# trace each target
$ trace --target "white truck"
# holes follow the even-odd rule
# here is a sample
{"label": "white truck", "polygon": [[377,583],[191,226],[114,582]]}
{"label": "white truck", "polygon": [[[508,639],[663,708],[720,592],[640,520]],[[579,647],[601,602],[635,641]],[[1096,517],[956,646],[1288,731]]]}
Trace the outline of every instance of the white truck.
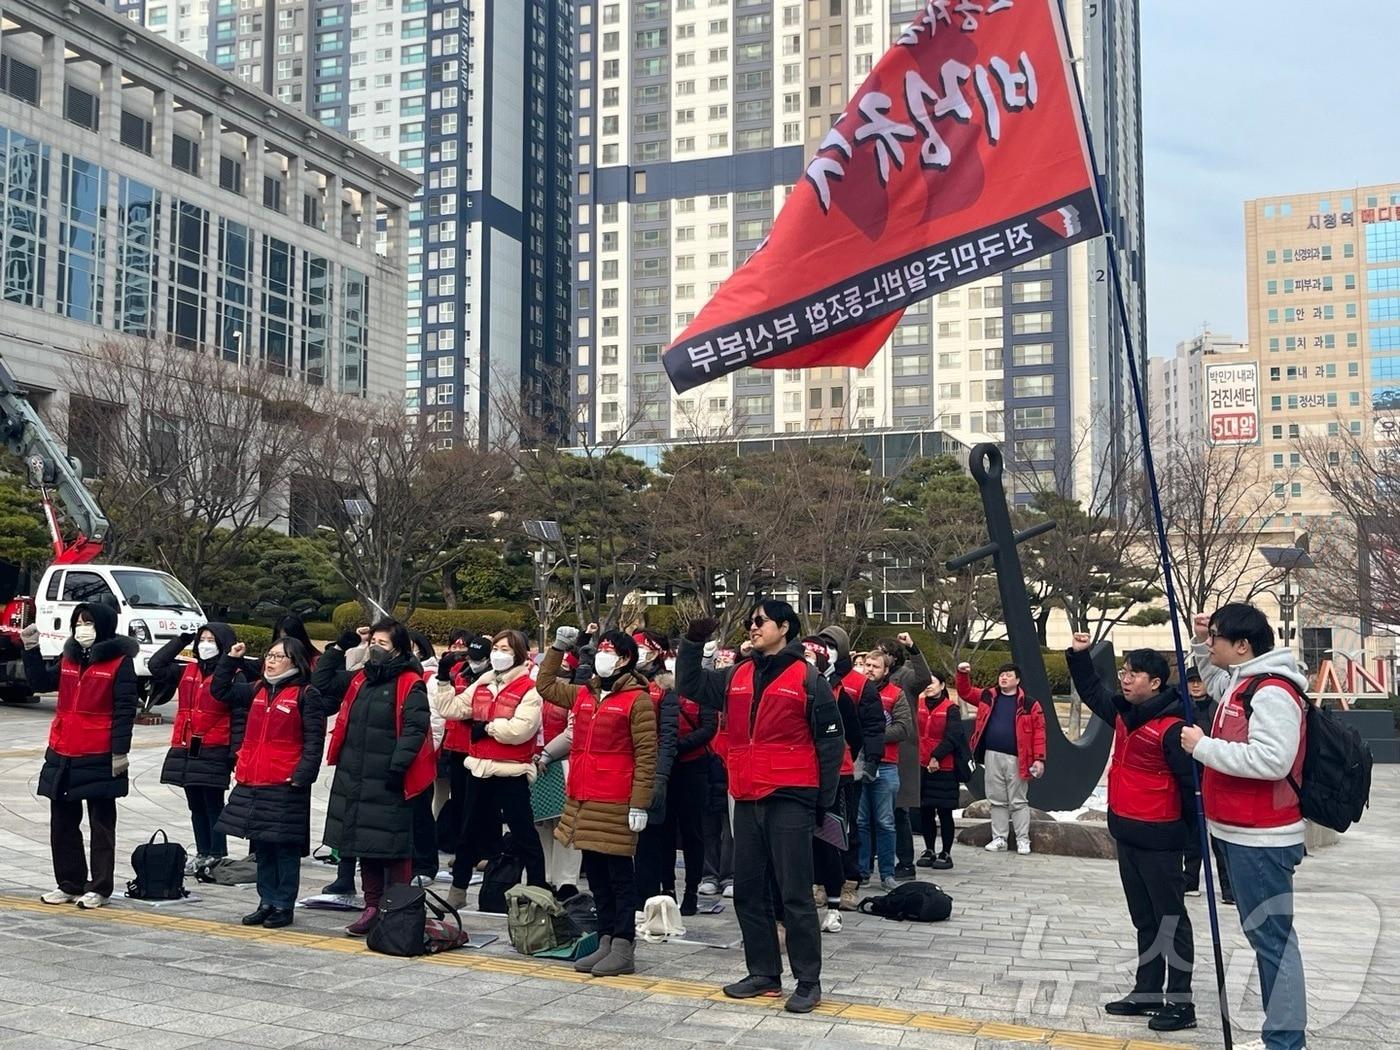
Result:
{"label": "white truck", "polygon": [[[195,631],[206,621],[203,610],[185,586],[169,573],[141,566],[98,563],[111,525],[81,480],[81,472],[57,444],[0,359],[0,443],[19,459],[28,473],[30,483],[40,488],[55,559],[43,574],[33,598],[21,595],[8,598],[0,627],[0,701],[30,701],[19,652],[18,629],[34,621],[40,629],[40,652],[49,661],[59,655],[68,636],[74,607],[85,602],[105,602],[118,612],[118,631],[135,639],[141,648],[133,663],[144,688],[150,656],[174,637]],[[71,542],[64,539],[50,495],[51,489],[78,535]]]}

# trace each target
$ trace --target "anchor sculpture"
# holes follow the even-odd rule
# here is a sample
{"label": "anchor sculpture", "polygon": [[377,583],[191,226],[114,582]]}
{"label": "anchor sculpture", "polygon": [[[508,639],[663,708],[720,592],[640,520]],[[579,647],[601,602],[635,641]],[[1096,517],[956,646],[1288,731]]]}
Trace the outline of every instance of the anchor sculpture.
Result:
{"label": "anchor sculpture", "polygon": [[[1022,670],[1022,688],[1045,706],[1046,752],[1045,775],[1029,784],[1028,799],[1032,806],[1045,810],[1071,810],[1082,806],[1099,781],[1105,767],[1113,734],[1108,724],[1095,716],[1077,742],[1068,739],[1054,711],[1049,682],[1016,545],[1056,528],[1051,520],[1018,533],[1013,532],[1002,480],[1004,461],[999,447],[985,442],[972,448],[969,470],[978,484],[986,517],[989,543],[946,562],[949,571],[957,571],[988,557],[992,559],[1013,659]],[[1096,670],[1106,681],[1115,674],[1112,646],[1101,641],[1092,652]]]}

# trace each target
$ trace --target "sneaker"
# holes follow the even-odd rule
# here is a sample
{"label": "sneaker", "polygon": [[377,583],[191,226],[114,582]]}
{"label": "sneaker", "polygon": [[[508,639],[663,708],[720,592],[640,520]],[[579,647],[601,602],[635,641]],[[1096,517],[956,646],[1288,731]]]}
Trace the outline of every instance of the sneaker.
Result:
{"label": "sneaker", "polygon": [[828,895],[824,887],[817,885],[813,885],[813,892],[814,902],[818,908],[823,908],[828,906]]}
{"label": "sneaker", "polygon": [[1016,850],[1019,855],[1030,855],[1032,851],[1030,840],[1018,840]]}
{"label": "sneaker", "polygon": [[184,875],[188,877],[194,876],[204,858],[197,856],[190,856],[187,860],[184,869]]}
{"label": "sneaker", "polygon": [[722,990],[726,997],[738,999],[746,999],[760,997],[776,998],[782,994],[781,982],[778,978],[750,975],[740,981],[724,986]]}
{"label": "sneaker", "polygon": [[818,981],[799,981],[795,991],[787,1000],[784,1007],[785,1011],[800,1014],[810,1013],[821,1001],[821,987]]}
{"label": "sneaker", "polygon": [[900,884],[899,880],[898,880],[892,876],[887,876],[881,880],[881,887],[887,891],[891,891],[897,888]]}
{"label": "sneaker", "polygon": [[822,932],[834,933],[838,933],[842,931],[843,925],[843,921],[839,910],[833,909],[829,909],[821,927]]}
{"label": "sneaker", "polygon": [[706,878],[699,883],[698,894],[706,896],[716,896],[720,894],[720,888],[718,882],[713,879]]}
{"label": "sneaker", "polygon": [[106,905],[111,898],[94,892],[88,892],[77,898],[76,904],[80,909],[90,910],[100,908]]}
{"label": "sneaker", "polygon": [[1198,885],[1197,887],[1188,888],[1184,891],[1184,895],[1190,897],[1198,897],[1202,896],[1202,892]]}
{"label": "sneaker", "polygon": [[953,864],[950,855],[947,851],[941,851],[933,860],[930,867],[935,870],[947,870],[952,868]]}
{"label": "sneaker", "polygon": [[1007,850],[1007,841],[999,837],[995,837],[984,847],[987,852],[1003,852]]}
{"label": "sneaker", "polygon": [[1122,999],[1106,1003],[1104,1009],[1107,1014],[1114,1016],[1135,1016],[1152,1015],[1165,1008],[1161,998],[1153,998],[1145,994],[1131,993]]}
{"label": "sneaker", "polygon": [[1221,897],[1221,903],[1227,905],[1236,905],[1236,900],[1232,893],[1228,892],[1222,892]]}
{"label": "sneaker", "polygon": [[1264,1040],[1262,1038],[1243,1043],[1236,1042],[1232,1044],[1236,1050],[1267,1050]]}
{"label": "sneaker", "polygon": [[897,865],[894,874],[895,879],[902,882],[917,879],[917,873],[913,865]]}
{"label": "sneaker", "polygon": [[732,883],[724,886],[722,890],[722,898],[731,899],[734,897],[734,888]]}
{"label": "sneaker", "polygon": [[1187,1003],[1173,1003],[1165,1005],[1148,1023],[1149,1030],[1167,1032],[1197,1028],[1196,1012],[1193,1004]]}
{"label": "sneaker", "polygon": [[78,899],[76,895],[66,893],[60,889],[55,889],[42,894],[40,898],[41,902],[50,905],[62,905],[72,903]]}
{"label": "sneaker", "polygon": [[933,867],[934,854],[929,850],[925,849],[916,861],[914,866],[919,867],[929,868]]}

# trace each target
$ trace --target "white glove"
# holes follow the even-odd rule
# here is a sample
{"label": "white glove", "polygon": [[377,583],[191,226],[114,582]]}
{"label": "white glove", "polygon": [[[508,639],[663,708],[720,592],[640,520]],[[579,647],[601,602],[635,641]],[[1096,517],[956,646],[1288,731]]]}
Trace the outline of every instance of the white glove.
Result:
{"label": "white glove", "polygon": [[24,649],[33,649],[38,648],[40,641],[40,634],[37,624],[32,623],[20,629],[19,636],[21,642]]}
{"label": "white glove", "polygon": [[579,636],[579,630],[573,627],[561,626],[556,631],[554,642],[554,648],[567,652],[576,646]]}
{"label": "white glove", "polygon": [[129,756],[125,754],[118,755],[114,754],[112,758],[112,777],[119,778],[127,773],[129,765]]}
{"label": "white glove", "polygon": [[631,831],[635,833],[640,833],[647,827],[648,819],[647,811],[642,809],[630,808],[628,812],[628,824]]}
{"label": "white glove", "polygon": [[713,638],[703,644],[702,652],[703,656],[708,659],[712,659],[717,653],[719,646],[718,640]]}

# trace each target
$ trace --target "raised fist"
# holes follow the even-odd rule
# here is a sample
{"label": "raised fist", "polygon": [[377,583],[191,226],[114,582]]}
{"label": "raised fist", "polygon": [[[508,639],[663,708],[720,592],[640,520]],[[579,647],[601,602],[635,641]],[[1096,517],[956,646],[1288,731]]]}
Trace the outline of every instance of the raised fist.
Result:
{"label": "raised fist", "polygon": [[914,641],[908,632],[903,632],[896,635],[896,640],[907,649],[912,649],[916,648]]}
{"label": "raised fist", "polygon": [[1195,640],[1199,642],[1204,642],[1208,640],[1210,615],[1206,614],[1195,614],[1192,619],[1192,623]]}
{"label": "raised fist", "polygon": [[562,626],[556,629],[554,641],[554,648],[566,652],[574,648],[579,638],[579,631],[576,627]]}
{"label": "raised fist", "polygon": [[233,644],[229,649],[227,655],[233,659],[239,659],[245,656],[247,649],[246,644],[240,641]]}
{"label": "raised fist", "polygon": [[1077,632],[1073,634],[1071,647],[1073,651],[1080,652],[1086,651],[1090,648],[1091,640],[1089,633]]}
{"label": "raised fist", "polygon": [[367,644],[371,636],[372,632],[370,626],[361,626],[356,628],[356,632],[361,644]]}
{"label": "raised fist", "polygon": [[599,624],[596,622],[589,622],[585,629],[585,633],[590,637],[596,637],[599,631]]}
{"label": "raised fist", "polygon": [[706,617],[692,621],[686,630],[686,637],[689,641],[700,643],[709,639],[718,626],[718,619]]}
{"label": "raised fist", "polygon": [[957,664],[957,671],[966,673],[970,673],[971,669],[970,662],[964,661]]}
{"label": "raised fist", "polygon": [[24,649],[34,649],[39,647],[40,641],[40,631],[36,624],[32,623],[21,628],[19,632],[19,638]]}

